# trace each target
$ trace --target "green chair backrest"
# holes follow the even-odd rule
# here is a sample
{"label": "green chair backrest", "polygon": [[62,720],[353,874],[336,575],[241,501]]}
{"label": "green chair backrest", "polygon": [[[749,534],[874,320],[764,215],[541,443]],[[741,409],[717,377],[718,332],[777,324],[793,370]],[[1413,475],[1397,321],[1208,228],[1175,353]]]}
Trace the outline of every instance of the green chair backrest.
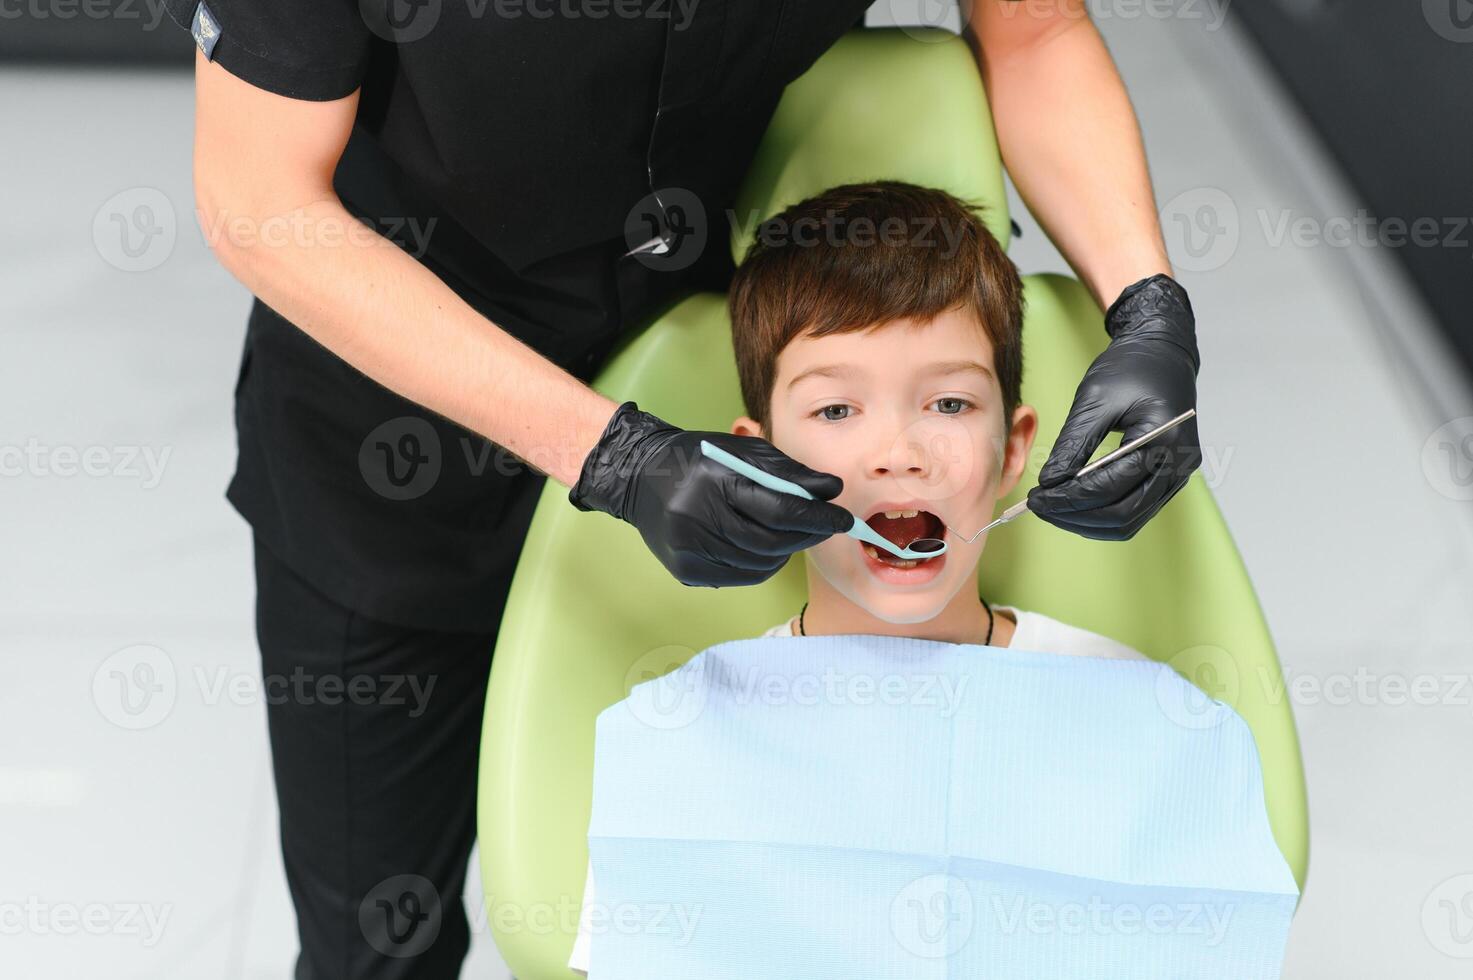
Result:
{"label": "green chair backrest", "polygon": [[[639,682],[667,671],[714,643],[753,636],[793,615],[806,596],[801,557],[759,587],[715,590],[683,587],[650,555],[632,526],[568,505],[565,488],[549,479],[527,537],[495,648],[481,750],[478,822],[488,917],[502,956],[521,980],[577,977],[566,968],[583,890],[596,715]],[[1092,542],[1027,516],[990,538],[981,583],[988,599],[1032,610],[1116,638],[1173,667],[1212,696],[1233,705],[1254,731],[1262,762],[1273,834],[1302,887],[1308,867],[1307,812],[1298,740],[1273,645],[1241,559],[1201,471],[1129,542]],[[981,204],[993,233],[1006,242],[1008,221],[998,154],[976,64],[962,40],[937,34],[922,41],[897,30],[857,30],[845,36],[785,93],[739,196],[736,213],[762,216],[835,184],[885,177],[938,186]],[[683,301],[617,351],[593,387],[688,428],[723,431],[742,413],[724,296],[700,293]],[[1081,376],[1107,341],[1100,308],[1077,280],[1055,275],[1026,276],[1024,400],[1038,410],[1042,424],[1032,461],[1007,505],[1025,496],[1057,435]]]}

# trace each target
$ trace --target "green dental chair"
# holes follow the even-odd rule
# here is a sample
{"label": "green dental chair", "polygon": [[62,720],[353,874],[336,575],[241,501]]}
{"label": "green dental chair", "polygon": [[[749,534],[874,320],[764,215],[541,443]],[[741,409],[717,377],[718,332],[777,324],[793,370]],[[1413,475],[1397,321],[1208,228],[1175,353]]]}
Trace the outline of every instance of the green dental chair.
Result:
{"label": "green dental chair", "polygon": [[[530,529],[495,648],[480,758],[479,841],[487,914],[499,950],[519,980],[578,977],[567,968],[585,879],[595,717],[637,683],[672,669],[711,644],[753,636],[796,613],[807,592],[801,556],[761,586],[718,590],[683,587],[649,554],[633,526],[568,505],[565,488],[549,479]],[[1129,542],[1093,542],[1026,516],[991,536],[984,560],[983,595],[1114,637],[1171,666],[1209,695],[1234,706],[1256,735],[1273,833],[1302,890],[1308,865],[1308,821],[1300,749],[1277,657],[1253,587],[1201,471]],[[1005,248],[1011,231],[1000,159],[977,66],[964,41],[943,31],[853,30],[787,88],[739,194],[731,247],[739,259],[757,220],[833,185],[886,177],[939,187],[986,206],[982,217]],[[726,431],[742,410],[723,295],[701,294],[679,303],[617,350],[594,386],[615,401],[626,400],[686,428]],[[1026,276],[1024,400],[1041,414],[1037,447],[1052,447],[1085,370],[1106,343],[1102,311],[1079,282],[1059,275]],[[1038,451],[1007,505],[1023,498],[1046,456]]]}

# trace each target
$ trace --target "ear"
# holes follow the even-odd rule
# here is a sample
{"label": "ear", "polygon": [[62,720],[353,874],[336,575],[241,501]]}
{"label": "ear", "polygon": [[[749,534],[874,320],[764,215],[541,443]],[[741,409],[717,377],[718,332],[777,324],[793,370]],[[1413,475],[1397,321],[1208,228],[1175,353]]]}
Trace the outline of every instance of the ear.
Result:
{"label": "ear", "polygon": [[1038,430],[1038,416],[1036,410],[1028,405],[1020,405],[1014,410],[1012,425],[1008,436],[998,494],[999,499],[1010,493],[1018,483],[1026,467]]}
{"label": "ear", "polygon": [[731,428],[731,432],[736,435],[766,438],[761,425],[748,416],[742,416],[734,421]]}

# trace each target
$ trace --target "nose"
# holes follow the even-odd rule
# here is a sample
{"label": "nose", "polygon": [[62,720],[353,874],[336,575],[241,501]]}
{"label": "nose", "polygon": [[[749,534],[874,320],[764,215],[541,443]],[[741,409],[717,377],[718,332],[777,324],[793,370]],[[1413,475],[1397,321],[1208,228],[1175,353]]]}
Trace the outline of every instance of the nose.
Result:
{"label": "nose", "polygon": [[932,468],[933,462],[924,442],[924,434],[914,424],[896,424],[890,428],[890,437],[876,446],[871,468],[872,475],[902,478],[925,478]]}
{"label": "nose", "polygon": [[976,474],[979,453],[971,446],[971,437],[962,421],[941,417],[909,416],[902,412],[895,415],[886,435],[872,443],[868,471],[872,477],[899,480],[906,492],[932,499],[962,491]]}

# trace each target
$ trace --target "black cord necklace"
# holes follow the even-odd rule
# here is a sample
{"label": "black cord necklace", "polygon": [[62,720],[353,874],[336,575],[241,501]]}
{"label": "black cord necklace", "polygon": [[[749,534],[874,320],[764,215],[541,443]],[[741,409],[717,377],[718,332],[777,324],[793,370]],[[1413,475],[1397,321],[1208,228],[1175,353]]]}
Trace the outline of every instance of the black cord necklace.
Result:
{"label": "black cord necklace", "polygon": [[[987,611],[989,619],[989,627],[983,645],[990,645],[990,641],[993,633],[994,619],[993,611],[985,598],[981,598],[982,603]],[[799,621],[799,634],[806,637],[806,630],[804,624],[804,618],[808,604],[806,600],[800,612]]]}

